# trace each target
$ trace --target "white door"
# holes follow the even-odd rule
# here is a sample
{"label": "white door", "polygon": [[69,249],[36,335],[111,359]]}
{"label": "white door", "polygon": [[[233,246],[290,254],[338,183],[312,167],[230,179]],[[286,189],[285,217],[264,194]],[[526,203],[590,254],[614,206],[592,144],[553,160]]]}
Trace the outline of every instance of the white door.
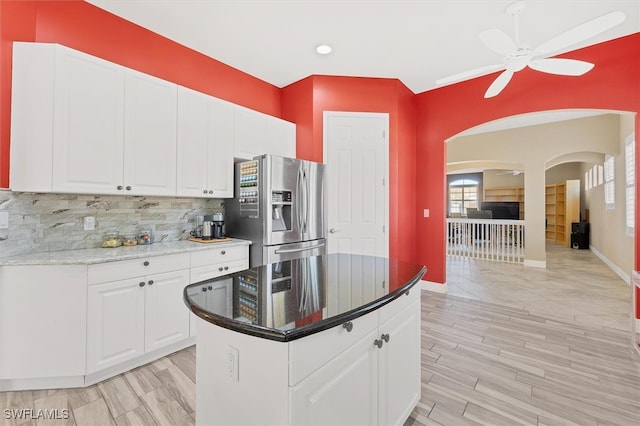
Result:
{"label": "white door", "polygon": [[290,389],[290,401],[292,401],[292,411],[291,424],[298,425],[378,425],[377,412],[378,386],[377,379],[378,357],[379,350],[374,344],[377,330],[375,330],[295,386]]}
{"label": "white door", "polygon": [[143,277],[90,286],[88,290],[87,329],[87,373],[91,373],[120,363],[144,354],[144,336],[145,282]]}
{"label": "white door", "polygon": [[177,110],[177,85],[133,70],[127,70],[125,81],[124,163],[124,176],[125,194],[140,195],[176,195],[176,132]]}
{"label": "white door", "polygon": [[175,272],[146,276],[145,312],[145,352],[149,352],[189,337],[189,311],[183,303],[183,290],[189,283],[189,270],[180,270]]}
{"label": "white door", "polygon": [[388,226],[388,113],[362,113],[324,112],[324,156],[327,167],[326,172],[328,219],[327,217],[329,253],[341,252],[386,257],[388,253],[388,238],[386,232]]}
{"label": "white door", "polygon": [[183,87],[179,87],[178,92],[177,149],[177,196],[204,197],[208,196],[208,173],[207,169],[208,143],[207,133],[208,125],[208,106],[209,96]]}
{"label": "white door", "polygon": [[122,184],[123,162],[123,128],[124,68],[114,64],[68,49],[60,48],[56,50],[53,138],[53,175],[52,192],[104,194],[114,194],[122,192],[117,188]]}
{"label": "white door", "polygon": [[233,198],[234,194],[233,182],[234,180],[234,117],[235,113],[233,104],[210,97],[208,101],[208,140],[207,144],[208,148],[208,191],[210,197],[219,198]]}

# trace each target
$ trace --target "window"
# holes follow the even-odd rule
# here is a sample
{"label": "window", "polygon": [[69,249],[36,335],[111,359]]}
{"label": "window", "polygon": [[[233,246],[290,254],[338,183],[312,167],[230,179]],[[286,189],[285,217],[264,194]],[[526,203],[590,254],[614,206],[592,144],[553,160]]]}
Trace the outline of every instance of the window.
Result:
{"label": "window", "polygon": [[461,179],[450,182],[449,187],[449,216],[466,216],[467,208],[478,208],[478,181],[467,179]]}
{"label": "window", "polygon": [[625,179],[626,183],[625,187],[626,195],[625,199],[626,209],[626,223],[627,235],[634,236],[635,216],[635,134],[633,133],[625,139]]}
{"label": "window", "polygon": [[614,162],[614,157],[609,155],[605,155],[604,168],[604,191],[605,205],[607,209],[615,209],[615,184],[614,179],[615,175]]}

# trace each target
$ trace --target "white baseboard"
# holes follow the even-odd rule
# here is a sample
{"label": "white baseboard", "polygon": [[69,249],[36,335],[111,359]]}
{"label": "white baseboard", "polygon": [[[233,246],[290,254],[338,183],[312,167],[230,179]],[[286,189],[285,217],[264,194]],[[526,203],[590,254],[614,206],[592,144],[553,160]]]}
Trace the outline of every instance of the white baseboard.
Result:
{"label": "white baseboard", "polygon": [[546,269],[546,261],[532,260],[528,259],[524,259],[524,263],[523,261],[524,266],[540,268]]}
{"label": "white baseboard", "polygon": [[446,283],[442,284],[443,283],[438,283],[422,280],[420,282],[420,287],[422,290],[426,290],[435,292],[440,293],[447,293],[447,287]]}
{"label": "white baseboard", "polygon": [[0,380],[0,392],[9,391],[44,390],[45,389],[72,388],[80,388],[85,387],[85,380],[84,376],[71,376],[67,377],[32,378],[8,379]]}
{"label": "white baseboard", "polygon": [[624,272],[621,268],[616,265],[600,252],[592,246],[590,244],[589,249],[625,282],[630,285],[631,280],[630,275]]}

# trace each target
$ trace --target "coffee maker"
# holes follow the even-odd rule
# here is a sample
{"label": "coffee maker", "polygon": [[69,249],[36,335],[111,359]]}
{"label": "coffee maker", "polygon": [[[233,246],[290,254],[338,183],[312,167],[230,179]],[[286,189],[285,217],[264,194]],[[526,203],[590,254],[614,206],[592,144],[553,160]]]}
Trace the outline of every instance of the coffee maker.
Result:
{"label": "coffee maker", "polygon": [[212,219],[212,237],[216,239],[225,239],[224,220],[224,213],[214,213]]}

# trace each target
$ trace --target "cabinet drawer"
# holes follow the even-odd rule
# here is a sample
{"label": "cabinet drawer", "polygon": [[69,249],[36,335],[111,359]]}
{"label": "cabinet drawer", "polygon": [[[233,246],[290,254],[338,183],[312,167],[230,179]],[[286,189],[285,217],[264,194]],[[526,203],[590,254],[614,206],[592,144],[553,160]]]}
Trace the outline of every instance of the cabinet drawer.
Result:
{"label": "cabinet drawer", "polygon": [[240,259],[242,260],[237,260],[193,268],[191,270],[190,283],[195,283],[207,280],[228,274],[248,269],[248,259]]}
{"label": "cabinet drawer", "polygon": [[408,295],[403,294],[393,301],[379,309],[379,323],[381,324],[385,322],[393,317],[398,313],[408,306],[413,302],[420,299],[421,291],[420,287],[416,283],[410,290]]}
{"label": "cabinet drawer", "polygon": [[289,347],[289,385],[294,386],[310,374],[340,354],[377,328],[379,319],[375,311],[351,321],[353,326],[350,332],[342,325],[290,342]]}
{"label": "cabinet drawer", "polygon": [[247,245],[238,245],[236,246],[231,246],[215,248],[208,250],[199,251],[191,253],[191,268],[198,267],[244,259],[249,257]]}
{"label": "cabinet drawer", "polygon": [[153,274],[167,272],[189,268],[189,254],[186,253],[159,256],[153,256],[127,260],[102,263],[88,266],[88,283],[89,285],[114,281]]}

